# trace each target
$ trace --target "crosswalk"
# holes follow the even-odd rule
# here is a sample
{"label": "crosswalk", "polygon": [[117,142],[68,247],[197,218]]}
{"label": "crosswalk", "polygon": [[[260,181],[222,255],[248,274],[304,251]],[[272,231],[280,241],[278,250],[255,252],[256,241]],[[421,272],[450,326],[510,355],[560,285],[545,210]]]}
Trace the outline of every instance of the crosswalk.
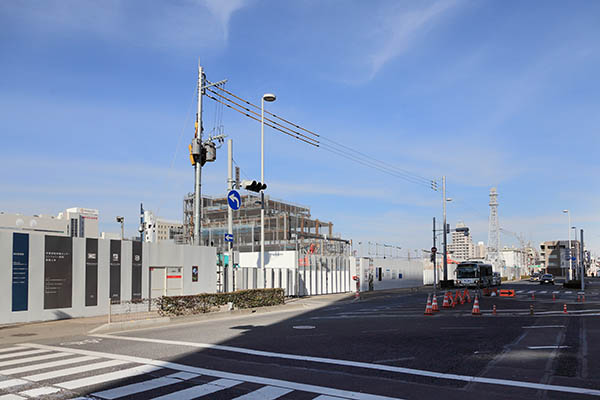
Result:
{"label": "crosswalk", "polygon": [[[518,294],[538,294],[573,295],[577,295],[580,291],[573,291],[569,290],[565,291],[557,290],[529,290],[523,289],[521,290],[516,290],[515,293]],[[585,291],[586,296],[596,296],[600,294],[600,292],[595,290],[593,291]]]}
{"label": "crosswalk", "polygon": [[319,400],[361,399],[368,400],[388,400],[392,398],[318,386],[204,369],[163,361],[76,349],[30,344],[24,344],[0,349],[0,400],[18,400],[34,398],[90,400],[94,399],[136,399],[181,400],[201,398],[235,399],[242,400],[270,400],[296,397]]}

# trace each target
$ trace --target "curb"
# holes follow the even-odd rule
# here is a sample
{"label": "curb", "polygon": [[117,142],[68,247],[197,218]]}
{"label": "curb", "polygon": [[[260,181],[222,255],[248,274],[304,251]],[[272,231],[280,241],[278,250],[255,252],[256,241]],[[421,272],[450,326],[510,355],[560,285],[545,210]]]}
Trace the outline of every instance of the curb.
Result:
{"label": "curb", "polygon": [[130,330],[143,329],[151,327],[166,326],[170,324],[190,323],[231,318],[254,314],[263,314],[275,312],[284,312],[297,310],[318,308],[322,306],[327,306],[334,303],[326,303],[321,305],[291,302],[286,304],[271,306],[246,309],[240,309],[228,310],[191,315],[168,317],[164,317],[141,320],[126,321],[113,323],[106,323],[89,331],[88,334],[103,333],[113,333]]}

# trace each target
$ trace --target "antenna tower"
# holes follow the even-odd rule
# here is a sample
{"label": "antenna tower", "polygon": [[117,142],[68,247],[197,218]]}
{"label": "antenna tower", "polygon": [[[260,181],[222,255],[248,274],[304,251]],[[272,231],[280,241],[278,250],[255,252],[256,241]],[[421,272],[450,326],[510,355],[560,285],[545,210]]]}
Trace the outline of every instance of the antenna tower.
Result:
{"label": "antenna tower", "polygon": [[491,188],[489,196],[490,198],[489,207],[490,205],[489,225],[488,244],[488,251],[487,258],[494,264],[498,263],[500,258],[499,255],[499,232],[498,211],[497,190],[494,186],[493,188]]}

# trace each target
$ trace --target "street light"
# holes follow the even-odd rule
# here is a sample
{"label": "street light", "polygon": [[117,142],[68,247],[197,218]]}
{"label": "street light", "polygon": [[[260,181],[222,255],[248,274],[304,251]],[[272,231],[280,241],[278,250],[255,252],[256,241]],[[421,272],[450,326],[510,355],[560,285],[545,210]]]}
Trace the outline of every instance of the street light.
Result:
{"label": "street light", "polygon": [[[265,180],[264,177],[264,101],[271,102],[276,101],[276,96],[271,93],[267,93],[262,96],[261,101],[261,181],[264,185]],[[265,191],[261,190],[261,258],[261,268],[263,268],[263,272],[265,281],[265,288],[266,286],[266,272],[264,272],[264,192]]]}
{"label": "street light", "polygon": [[568,215],[568,244],[569,250],[568,248],[569,262],[569,276],[565,277],[569,280],[569,277],[572,273],[572,266],[571,245],[571,221],[570,210],[566,209],[562,211]]}
{"label": "street light", "polygon": [[447,259],[447,233],[446,210],[446,203],[453,200],[446,197],[446,178],[444,175],[442,179],[443,187],[442,193],[443,209],[443,253],[444,257],[443,261],[444,277],[445,284],[447,284],[448,277],[448,273],[447,268],[448,270]]}

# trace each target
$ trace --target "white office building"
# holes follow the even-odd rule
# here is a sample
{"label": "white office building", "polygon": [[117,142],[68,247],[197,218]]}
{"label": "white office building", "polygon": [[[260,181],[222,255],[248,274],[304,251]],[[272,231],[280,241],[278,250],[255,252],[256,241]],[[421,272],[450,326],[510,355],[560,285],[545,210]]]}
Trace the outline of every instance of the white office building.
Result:
{"label": "white office building", "polygon": [[151,243],[163,241],[174,241],[177,235],[182,235],[183,231],[183,226],[182,222],[164,219],[156,216],[150,211],[146,210],[144,212],[144,238],[145,242],[151,242]]}
{"label": "white office building", "polygon": [[451,233],[452,243],[448,247],[449,252],[451,252],[452,258],[456,260],[467,260],[475,257],[475,248],[470,232],[466,226],[463,222],[458,222],[456,226],[456,230]]}
{"label": "white office building", "polygon": [[0,229],[18,230],[28,232],[40,232],[62,236],[93,238],[98,238],[98,222],[99,214],[98,210],[76,207],[67,209],[56,216],[44,215],[34,215],[30,216],[19,214],[14,214],[0,213]]}

